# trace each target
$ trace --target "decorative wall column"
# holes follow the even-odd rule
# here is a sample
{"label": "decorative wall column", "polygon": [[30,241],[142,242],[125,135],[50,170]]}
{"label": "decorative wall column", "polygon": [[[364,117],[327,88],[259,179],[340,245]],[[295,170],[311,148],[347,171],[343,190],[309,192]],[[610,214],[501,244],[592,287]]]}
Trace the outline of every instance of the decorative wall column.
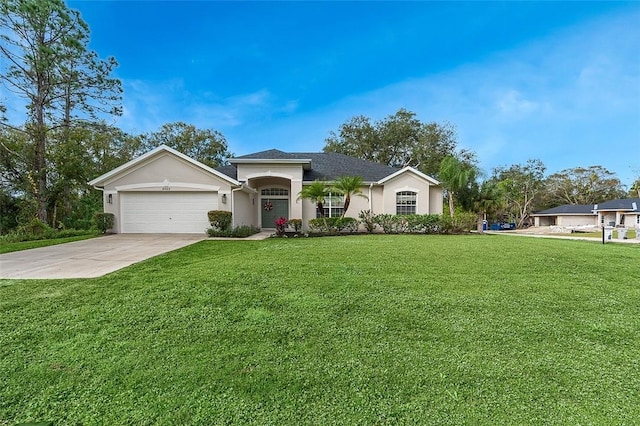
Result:
{"label": "decorative wall column", "polygon": [[303,219],[302,209],[302,205],[303,201],[298,199],[299,194],[302,189],[302,180],[291,179],[290,204],[290,215],[289,219]]}

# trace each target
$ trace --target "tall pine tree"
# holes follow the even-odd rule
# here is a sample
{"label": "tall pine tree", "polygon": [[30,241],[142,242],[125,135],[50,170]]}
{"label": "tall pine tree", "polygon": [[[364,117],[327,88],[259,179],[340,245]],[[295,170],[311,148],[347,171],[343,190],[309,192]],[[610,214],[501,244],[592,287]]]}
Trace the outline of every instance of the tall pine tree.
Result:
{"label": "tall pine tree", "polygon": [[31,156],[15,157],[15,161],[24,161],[28,158],[28,179],[31,184],[28,195],[34,199],[36,207],[36,216],[45,223],[48,218],[48,207],[51,203],[50,196],[49,168],[61,170],[60,165],[52,166],[50,143],[64,144],[69,142],[72,128],[96,122],[101,114],[120,114],[121,82],[110,75],[117,64],[114,58],[103,60],[88,48],[89,29],[77,11],[69,10],[62,0],[5,0],[0,3],[0,25],[3,29],[0,46],[1,63],[0,78],[10,94],[23,100],[25,105],[25,123],[10,123],[3,116],[1,124],[26,135]]}

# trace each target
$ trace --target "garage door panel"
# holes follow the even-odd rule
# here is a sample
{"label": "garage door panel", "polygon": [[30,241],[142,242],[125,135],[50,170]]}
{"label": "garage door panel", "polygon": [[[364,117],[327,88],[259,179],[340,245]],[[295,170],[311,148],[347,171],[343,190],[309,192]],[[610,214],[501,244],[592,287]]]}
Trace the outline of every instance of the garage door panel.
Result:
{"label": "garage door panel", "polygon": [[122,192],[121,197],[121,213],[122,223],[121,232],[126,233],[203,233],[209,226],[206,212],[218,209],[216,192]]}

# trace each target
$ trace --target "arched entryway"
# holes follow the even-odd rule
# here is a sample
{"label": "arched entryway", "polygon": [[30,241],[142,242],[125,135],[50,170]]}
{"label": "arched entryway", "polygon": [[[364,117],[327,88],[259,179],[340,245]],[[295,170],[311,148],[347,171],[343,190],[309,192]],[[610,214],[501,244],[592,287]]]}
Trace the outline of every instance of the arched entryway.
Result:
{"label": "arched entryway", "polygon": [[290,199],[289,194],[290,192],[288,188],[278,187],[269,187],[260,189],[261,223],[261,228],[276,228],[275,222],[279,217],[289,218],[289,205]]}

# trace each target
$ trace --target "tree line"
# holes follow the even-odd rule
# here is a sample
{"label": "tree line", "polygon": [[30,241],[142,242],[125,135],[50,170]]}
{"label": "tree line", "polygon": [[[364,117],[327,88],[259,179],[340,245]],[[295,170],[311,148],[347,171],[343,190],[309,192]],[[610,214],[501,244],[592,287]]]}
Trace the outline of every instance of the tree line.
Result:
{"label": "tree line", "polygon": [[[63,0],[6,0],[0,3],[0,82],[6,95],[0,98],[0,235],[34,220],[41,221],[55,228],[85,228],[90,226],[92,214],[102,209],[101,193],[88,186],[86,182],[161,144],[165,144],[211,167],[222,165],[231,154],[224,134],[212,129],[201,129],[184,122],[167,123],[156,131],[137,135],[129,134],[110,124],[122,113],[122,83],[113,75],[118,65],[114,57],[102,58],[88,47],[90,31],[78,12],[67,7]],[[455,127],[449,123],[421,122],[412,111],[402,109],[376,122],[362,115],[349,119],[325,139],[324,151],[341,153],[395,167],[411,166],[442,181],[450,215],[457,209],[481,213],[491,220],[513,220],[523,227],[532,211],[561,204],[590,204],[627,195],[616,174],[598,166],[570,169],[546,176],[543,161],[533,159],[523,164],[497,168],[488,176],[481,174],[474,151],[459,148]],[[9,120],[9,98],[12,106],[22,103],[22,119]],[[640,177],[631,189],[640,197]]]}
{"label": "tree line", "polygon": [[325,141],[324,151],[341,153],[366,159],[399,168],[410,166],[439,180],[443,184],[449,215],[453,216],[456,210],[478,213],[487,220],[516,222],[519,228],[529,224],[531,212],[566,204],[593,204],[612,199],[631,197],[639,197],[640,181],[639,177],[628,193],[615,173],[601,166],[577,167],[546,175],[546,167],[540,159],[531,159],[522,164],[494,168],[489,176],[480,171],[476,154],[470,150],[459,148],[454,126],[449,123],[422,123],[412,111],[401,109],[395,113],[375,122],[364,116],[356,116],[342,124],[337,132],[333,130]]}

